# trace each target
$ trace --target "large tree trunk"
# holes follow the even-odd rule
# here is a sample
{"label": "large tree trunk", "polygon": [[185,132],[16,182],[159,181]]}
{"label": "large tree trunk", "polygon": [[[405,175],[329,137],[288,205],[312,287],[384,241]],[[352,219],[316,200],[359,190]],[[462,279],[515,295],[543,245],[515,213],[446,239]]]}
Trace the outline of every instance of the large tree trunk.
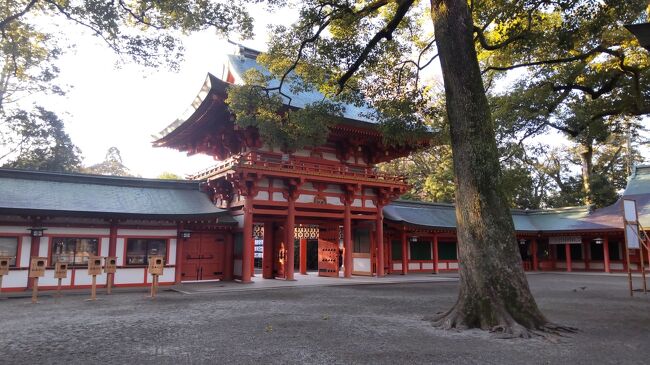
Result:
{"label": "large tree trunk", "polygon": [[458,301],[451,310],[435,320],[436,324],[445,328],[478,328],[503,332],[509,335],[527,337],[530,329],[544,329],[548,322],[539,310],[528,286],[517,244],[512,218],[503,192],[500,187],[500,168],[494,130],[487,99],[480,72],[473,40],[473,24],[466,0],[431,0],[435,33],[442,70],[446,95],[446,105],[450,126],[456,189],[456,211],[460,269],[460,285]]}
{"label": "large tree trunk", "polygon": [[579,153],[581,164],[582,179],[583,191],[585,195],[584,200],[584,204],[587,205],[592,204],[593,200],[593,193],[591,187],[591,179],[593,168],[593,143],[591,139],[588,139],[581,144],[581,149]]}

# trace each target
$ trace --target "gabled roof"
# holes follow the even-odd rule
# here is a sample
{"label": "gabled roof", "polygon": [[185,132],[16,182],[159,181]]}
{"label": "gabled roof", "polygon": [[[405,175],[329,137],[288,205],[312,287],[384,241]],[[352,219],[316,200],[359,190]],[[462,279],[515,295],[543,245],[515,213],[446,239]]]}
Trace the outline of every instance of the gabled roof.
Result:
{"label": "gabled roof", "polygon": [[[636,201],[639,221],[644,228],[650,228],[650,165],[636,166],[634,173],[630,177],[622,198],[613,205],[592,211],[588,206],[533,210],[511,210],[516,232],[568,232],[589,231],[622,230],[623,226],[621,205],[623,199],[632,199]],[[388,220],[426,228],[455,229],[456,225],[455,209],[453,204],[430,203],[398,200],[384,208],[384,216]]]}
{"label": "gabled roof", "polygon": [[7,169],[0,169],[0,214],[59,215],[76,215],[106,217],[128,217],[150,219],[175,219],[207,217],[218,218],[220,223],[234,223],[226,210],[216,208],[207,195],[199,190],[199,181],[164,180],[80,174],[69,174]]}

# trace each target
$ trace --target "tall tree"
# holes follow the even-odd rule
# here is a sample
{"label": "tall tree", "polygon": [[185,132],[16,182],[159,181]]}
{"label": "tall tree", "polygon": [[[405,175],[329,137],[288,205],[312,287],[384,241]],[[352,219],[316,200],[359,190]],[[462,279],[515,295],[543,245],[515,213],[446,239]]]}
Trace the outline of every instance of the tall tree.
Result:
{"label": "tall tree", "polygon": [[131,172],[129,168],[124,165],[122,159],[120,151],[117,147],[110,147],[106,153],[104,161],[100,163],[93,165],[83,169],[83,172],[87,173],[103,175],[120,176],[134,176]]}

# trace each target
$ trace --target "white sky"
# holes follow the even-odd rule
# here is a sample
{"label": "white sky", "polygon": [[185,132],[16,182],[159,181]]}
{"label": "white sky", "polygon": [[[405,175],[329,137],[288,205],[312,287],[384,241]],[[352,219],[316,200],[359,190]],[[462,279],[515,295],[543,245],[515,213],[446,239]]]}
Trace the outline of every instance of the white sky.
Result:
{"label": "white sky", "polygon": [[[179,151],[152,147],[153,136],[183,114],[198,92],[209,71],[220,76],[225,55],[233,50],[225,40],[219,38],[211,31],[194,34],[185,39],[185,60],[179,72],[171,72],[163,68],[146,68],[130,63],[115,68],[117,58],[113,52],[97,38],[74,26],[65,26],[71,28],[66,34],[76,43],[76,50],[63,56],[58,63],[62,71],[57,82],[71,86],[65,97],[41,96],[39,103],[57,112],[64,121],[66,129],[73,141],[83,152],[85,166],[102,162],[109,147],[117,147],[121,152],[124,164],[135,174],[144,177],[155,177],[166,170],[182,176],[196,172],[215,163],[211,157],[200,155],[189,157]],[[295,11],[289,10],[274,14],[269,14],[255,8],[252,13],[255,18],[255,40],[244,42],[249,47],[265,50],[266,30],[269,23],[290,23],[296,18]],[[544,138],[545,142],[558,143],[558,134]]]}

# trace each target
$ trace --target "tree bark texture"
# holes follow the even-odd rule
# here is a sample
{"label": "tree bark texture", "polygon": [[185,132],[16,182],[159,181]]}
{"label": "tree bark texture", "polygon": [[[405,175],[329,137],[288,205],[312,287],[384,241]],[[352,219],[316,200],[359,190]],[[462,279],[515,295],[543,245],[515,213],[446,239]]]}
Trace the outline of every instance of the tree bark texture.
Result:
{"label": "tree bark texture", "polygon": [[584,204],[587,205],[592,204],[593,200],[593,196],[591,186],[591,179],[593,168],[593,143],[590,139],[581,144],[580,156],[581,164],[582,179],[583,191],[585,195],[584,200]]}
{"label": "tree bark texture", "polygon": [[518,249],[513,222],[500,183],[500,169],[494,129],[473,41],[473,23],[466,0],[431,0],[433,21],[446,92],[446,106],[450,127],[456,189],[456,208],[460,284],[458,300],[452,309],[434,320],[435,324],[444,328],[478,328],[501,332],[508,335],[528,337],[531,329],[542,329],[548,322],[539,310],[529,288]]}

